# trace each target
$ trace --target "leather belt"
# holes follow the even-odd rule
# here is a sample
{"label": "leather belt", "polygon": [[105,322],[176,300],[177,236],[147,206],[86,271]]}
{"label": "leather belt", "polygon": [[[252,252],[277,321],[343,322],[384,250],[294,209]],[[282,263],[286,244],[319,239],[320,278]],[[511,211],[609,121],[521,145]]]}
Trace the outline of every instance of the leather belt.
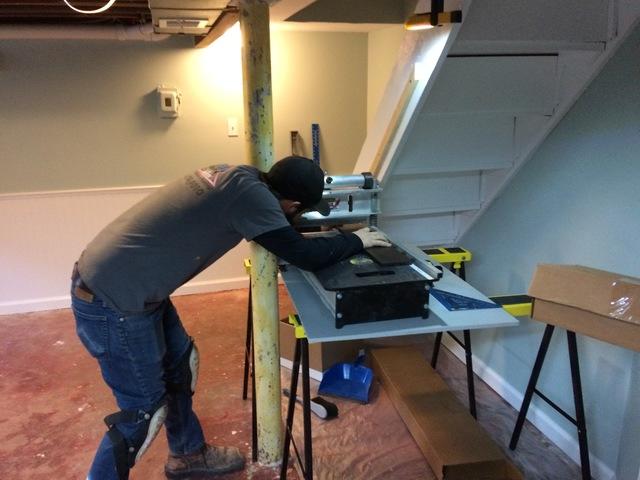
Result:
{"label": "leather belt", "polygon": [[82,300],[90,303],[94,301],[95,295],[91,289],[86,285],[80,276],[77,267],[77,263],[76,263],[73,270],[72,277],[72,290],[74,295]]}

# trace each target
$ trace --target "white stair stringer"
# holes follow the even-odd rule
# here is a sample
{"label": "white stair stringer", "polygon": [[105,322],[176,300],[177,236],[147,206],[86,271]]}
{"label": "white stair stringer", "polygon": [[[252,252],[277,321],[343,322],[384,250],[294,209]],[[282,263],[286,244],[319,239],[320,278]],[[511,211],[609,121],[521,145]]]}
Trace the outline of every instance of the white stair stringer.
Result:
{"label": "white stair stringer", "polygon": [[[460,29],[459,23],[434,29],[411,32],[405,32],[394,67],[360,153],[354,167],[354,173],[373,170],[382,181],[406,138],[406,133],[411,130],[416,115],[420,110]],[[421,79],[415,78],[416,63],[420,63]],[[466,5],[470,4],[472,0],[466,0]]]}

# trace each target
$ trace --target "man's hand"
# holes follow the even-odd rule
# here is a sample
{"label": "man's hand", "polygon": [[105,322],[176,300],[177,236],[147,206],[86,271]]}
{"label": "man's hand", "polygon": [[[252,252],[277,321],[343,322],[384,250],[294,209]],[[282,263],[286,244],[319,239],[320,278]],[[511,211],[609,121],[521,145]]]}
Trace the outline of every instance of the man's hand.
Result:
{"label": "man's hand", "polygon": [[367,248],[376,246],[379,247],[390,247],[391,244],[386,236],[380,231],[372,230],[368,227],[366,227],[361,229],[354,232],[353,233],[359,237],[363,244],[363,248]]}

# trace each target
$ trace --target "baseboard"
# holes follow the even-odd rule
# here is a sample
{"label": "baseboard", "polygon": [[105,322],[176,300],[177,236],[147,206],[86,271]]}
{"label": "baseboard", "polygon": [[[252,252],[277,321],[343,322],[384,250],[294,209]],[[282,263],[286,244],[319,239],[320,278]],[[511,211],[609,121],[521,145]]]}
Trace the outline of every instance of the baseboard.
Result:
{"label": "baseboard", "polygon": [[58,309],[69,308],[71,300],[69,295],[63,295],[65,296],[48,297],[6,302],[0,302],[0,315],[16,314]]}
{"label": "baseboard", "polygon": [[[0,315],[15,314],[69,308],[71,302],[69,294],[62,296],[28,299],[18,301],[4,302],[0,302]],[[248,277],[234,277],[232,278],[189,282],[175,291],[173,295],[185,295],[248,288]]]}
{"label": "baseboard", "polygon": [[214,280],[195,281],[186,283],[175,291],[173,295],[187,295],[220,291],[238,289],[248,288],[249,284],[249,276],[242,276],[240,277],[236,277]]}
{"label": "baseboard", "polygon": [[[542,410],[532,403],[529,408],[527,419],[578,465],[580,463],[579,446],[577,440],[569,434],[556,422]],[[473,372],[515,409],[519,412],[524,395],[510,384],[501,376],[476,356],[473,356]],[[615,472],[607,465],[594,455],[590,453],[590,463],[592,477],[597,480],[609,480],[615,478]],[[447,335],[443,335],[442,344],[464,364],[466,364],[464,349]]]}

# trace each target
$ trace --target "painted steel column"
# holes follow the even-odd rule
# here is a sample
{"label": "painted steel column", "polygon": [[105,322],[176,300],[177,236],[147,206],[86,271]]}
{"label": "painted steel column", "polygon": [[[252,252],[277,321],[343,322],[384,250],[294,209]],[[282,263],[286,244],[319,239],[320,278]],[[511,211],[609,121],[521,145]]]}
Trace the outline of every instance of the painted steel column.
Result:
{"label": "painted steel column", "polygon": [[[256,388],[257,426],[258,434],[258,462],[265,465],[276,465],[282,461],[283,433],[281,410],[281,400],[277,274],[276,257],[258,245],[251,243],[252,272],[251,276],[255,365],[254,379]],[[269,25],[269,6],[265,0],[241,0],[239,4],[242,39],[242,56],[246,153],[248,162],[263,171],[268,170],[273,162],[273,125]]]}

